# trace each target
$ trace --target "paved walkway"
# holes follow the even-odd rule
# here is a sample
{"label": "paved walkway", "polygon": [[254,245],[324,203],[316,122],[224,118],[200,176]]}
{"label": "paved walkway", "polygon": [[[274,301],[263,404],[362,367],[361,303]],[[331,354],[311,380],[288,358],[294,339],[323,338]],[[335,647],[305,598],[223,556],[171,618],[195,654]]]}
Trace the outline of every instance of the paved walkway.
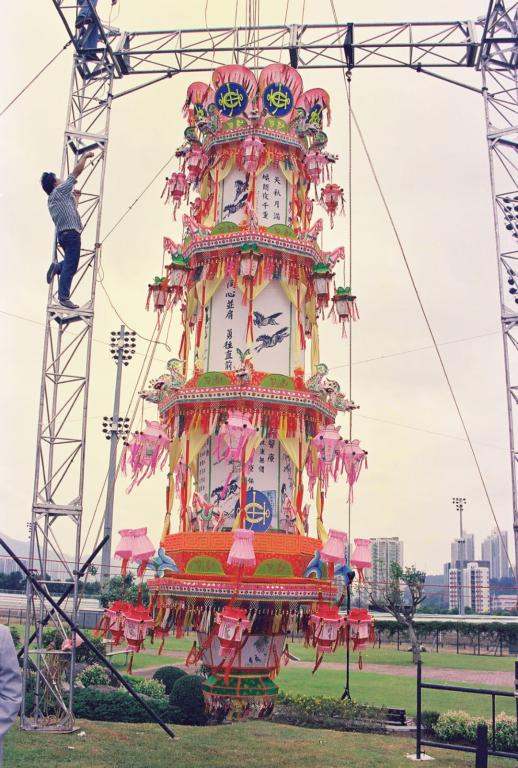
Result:
{"label": "paved walkway", "polygon": [[[423,664],[423,680],[436,680],[473,685],[482,684],[497,688],[514,689],[514,673],[510,671],[492,671],[431,667]],[[383,675],[401,676],[415,678],[416,672],[414,666],[407,666],[383,664],[370,664],[364,662],[363,671]],[[185,659],[186,655],[173,651],[164,651],[161,656],[157,656],[157,666],[147,667],[136,671],[136,673],[147,678],[152,676],[156,669],[169,663],[166,659],[177,662]],[[313,669],[314,661],[290,661],[289,668],[300,668]],[[343,671],[344,663],[324,661],[320,668],[332,670]],[[356,662],[353,662],[352,669],[356,669]]]}

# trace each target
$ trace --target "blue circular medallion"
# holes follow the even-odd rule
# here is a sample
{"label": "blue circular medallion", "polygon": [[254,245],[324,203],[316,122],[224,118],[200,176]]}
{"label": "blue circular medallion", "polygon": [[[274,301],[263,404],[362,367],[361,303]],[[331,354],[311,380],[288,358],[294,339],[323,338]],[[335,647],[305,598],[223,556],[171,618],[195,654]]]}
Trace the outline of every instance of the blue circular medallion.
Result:
{"label": "blue circular medallion", "polygon": [[215,97],[215,103],[222,114],[227,117],[233,117],[239,115],[244,112],[248,103],[248,96],[246,91],[240,83],[228,82],[218,88]]}
{"label": "blue circular medallion", "polygon": [[[245,528],[257,532],[263,532],[269,529],[272,522],[273,510],[271,502],[267,495],[254,489],[248,489],[246,497],[245,514]],[[239,511],[239,501],[234,509],[237,515]]]}
{"label": "blue circular medallion", "polygon": [[263,92],[263,104],[267,111],[271,114],[278,117],[282,117],[288,114],[293,109],[293,95],[288,87],[279,83],[270,83]]}

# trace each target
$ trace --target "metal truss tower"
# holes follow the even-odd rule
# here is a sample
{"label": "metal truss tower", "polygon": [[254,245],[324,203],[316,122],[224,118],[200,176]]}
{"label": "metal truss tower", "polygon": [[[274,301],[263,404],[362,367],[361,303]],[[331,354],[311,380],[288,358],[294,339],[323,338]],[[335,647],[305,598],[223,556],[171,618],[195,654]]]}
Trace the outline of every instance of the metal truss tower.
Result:
{"label": "metal truss tower", "polygon": [[[357,68],[407,68],[444,77],[438,74],[452,68],[480,68],[483,79],[495,205],[511,443],[515,539],[518,543],[518,513],[516,487],[515,412],[518,405],[518,381],[513,360],[518,360],[518,305],[505,292],[518,283],[518,250],[512,237],[518,237],[518,192],[516,154],[518,147],[518,114],[516,10],[506,11],[501,1],[491,0],[481,39],[477,41],[476,24],[469,21],[268,26],[120,32],[101,23],[90,0],[86,0],[98,28],[100,43],[91,62],[80,49],[75,30],[77,3],[72,0],[51,0],[75,49],[63,154],[62,174],[68,173],[79,153],[96,146],[96,158],[81,178],[81,213],[84,225],[81,265],[74,282],[74,299],[81,309],[74,311],[63,310],[50,291],[47,308],[38,428],[35,478],[30,537],[30,569],[46,583],[63,574],[75,580],[70,613],[77,614],[85,454],[86,425],[96,278],[98,262],[103,190],[111,105],[114,100],[177,74],[208,72],[223,64],[253,62],[259,68],[282,58],[298,69]],[[45,731],[73,729],[74,648],[63,653],[56,643],[44,648],[42,624],[48,605],[29,584],[27,590],[27,616],[24,655],[24,702],[22,728]],[[75,544],[72,567],[62,549],[63,540],[71,541],[70,530]],[[30,623],[37,628],[35,644],[30,643]],[[58,624],[64,638],[65,628]]]}
{"label": "metal truss tower", "polygon": [[[78,572],[80,555],[88,392],[103,190],[113,83],[116,67],[106,49],[97,53],[99,60],[88,62],[79,54],[74,58],[65,131],[61,176],[66,177],[84,151],[94,148],[96,155],[81,177],[79,208],[84,226],[79,270],[74,281],[73,298],[80,310],[67,310],[60,306],[51,285],[48,297],[39,408],[36,459],[30,538],[29,568],[47,586],[60,577],[74,580],[73,595],[67,608],[75,619],[78,603]],[[42,622],[47,613],[47,603],[28,582],[24,664],[24,698],[21,721],[22,727],[28,730],[70,730],[73,726],[73,688],[75,649],[61,650],[67,629],[56,619],[56,637],[49,647],[44,647]],[[62,551],[62,541],[74,541],[74,553],[67,555]],[[31,624],[37,628],[35,644],[30,643]],[[54,258],[59,247],[54,242]]]}
{"label": "metal truss tower", "polygon": [[498,0],[491,0],[485,22],[480,46],[479,65],[482,75],[494,216],[497,254],[508,412],[512,492],[515,564],[518,564],[517,434],[518,424],[518,78],[518,3],[512,3],[508,9]]}

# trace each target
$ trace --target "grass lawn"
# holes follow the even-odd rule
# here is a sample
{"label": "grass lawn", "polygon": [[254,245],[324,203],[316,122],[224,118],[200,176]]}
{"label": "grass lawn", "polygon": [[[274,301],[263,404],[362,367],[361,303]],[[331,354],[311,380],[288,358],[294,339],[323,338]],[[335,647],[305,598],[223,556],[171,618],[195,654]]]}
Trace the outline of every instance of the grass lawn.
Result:
{"label": "grass lawn", "polygon": [[[379,706],[403,708],[412,716],[416,712],[416,683],[413,677],[384,675],[351,669],[350,689],[353,699],[359,702]],[[290,694],[322,695],[340,697],[344,689],[344,675],[336,670],[327,670],[321,667],[314,675],[307,669],[288,668],[283,668],[276,681],[281,689]],[[491,716],[491,697],[487,696],[464,694],[457,692],[427,690],[423,692],[423,709],[427,710],[444,711],[452,709],[460,709],[475,715]],[[513,714],[515,707],[513,698],[496,699],[496,713],[503,711]]]}
{"label": "grass lawn", "polygon": [[[514,671],[514,665],[515,657],[504,656],[500,657],[463,654],[442,651],[438,653],[432,652],[426,652],[422,654],[423,664],[429,666],[456,669],[468,669],[494,671]],[[380,647],[373,647],[363,652],[363,658],[366,663],[373,664],[381,664],[405,666],[412,666],[412,658],[411,653],[404,651],[398,651],[394,648]],[[315,649],[304,647],[302,642],[297,641],[289,644],[289,648],[291,653],[304,661],[315,659]],[[333,654],[328,654],[325,660],[342,662],[345,657],[345,651],[342,646]],[[357,653],[350,656],[356,661]]]}
{"label": "grass lawn", "polygon": [[[322,765],[328,768],[397,768],[412,764],[404,757],[415,749],[415,742],[409,738],[305,729],[256,721],[244,722],[227,726],[199,728],[172,726],[179,739],[172,741],[157,726],[149,724],[101,723],[81,720],[76,723],[86,736],[29,734],[13,727],[7,735],[5,764],[14,768],[32,768],[37,765],[59,768],[72,765],[76,768],[126,768],[130,766],[145,766],[151,768],[227,768],[234,765],[242,768],[312,768]],[[473,765],[473,756],[434,750],[435,768],[456,768]],[[508,761],[492,760],[491,768],[503,767]]]}

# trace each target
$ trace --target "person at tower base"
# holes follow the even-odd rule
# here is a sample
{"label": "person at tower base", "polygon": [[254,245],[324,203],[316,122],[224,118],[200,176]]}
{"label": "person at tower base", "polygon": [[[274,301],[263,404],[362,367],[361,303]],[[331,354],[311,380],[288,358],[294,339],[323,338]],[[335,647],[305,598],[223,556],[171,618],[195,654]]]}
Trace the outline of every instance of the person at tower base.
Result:
{"label": "person at tower base", "polygon": [[3,739],[6,733],[17,717],[22,699],[21,676],[15,648],[8,626],[0,625],[0,766],[3,766]]}
{"label": "person at tower base", "polygon": [[77,309],[79,306],[70,301],[70,293],[72,280],[77,271],[80,257],[82,224],[77,208],[77,201],[79,194],[74,189],[78,176],[82,173],[88,159],[93,157],[94,152],[90,151],[84,153],[82,157],[65,180],[59,179],[53,172],[43,172],[41,179],[41,184],[48,197],[48,208],[53,221],[56,227],[58,244],[64,249],[64,261],[53,261],[47,272],[47,284],[51,283],[55,275],[59,276],[58,300],[60,304],[67,309]]}

